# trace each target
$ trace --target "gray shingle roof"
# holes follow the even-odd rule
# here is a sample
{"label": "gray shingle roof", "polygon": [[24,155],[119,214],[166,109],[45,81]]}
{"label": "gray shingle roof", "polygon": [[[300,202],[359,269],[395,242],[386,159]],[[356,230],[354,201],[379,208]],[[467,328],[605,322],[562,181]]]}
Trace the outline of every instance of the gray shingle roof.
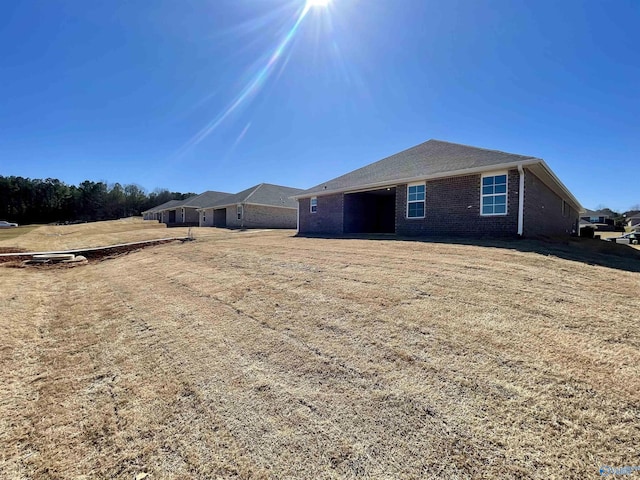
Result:
{"label": "gray shingle roof", "polygon": [[160,205],[154,207],[141,213],[157,212],[171,208],[176,206],[182,203],[184,201],[182,200],[171,200],[169,201],[164,203]]}
{"label": "gray shingle roof", "polygon": [[303,190],[295,188],[264,183],[261,183],[235,194],[223,198],[217,201],[204,205],[200,208],[213,208],[242,203],[291,208],[297,208],[297,202],[289,197],[303,192]]}
{"label": "gray shingle roof", "polygon": [[435,176],[449,172],[478,168],[490,167],[527,161],[542,161],[537,158],[441,141],[433,139],[318,185],[302,192],[304,196],[325,191],[340,191],[365,187],[386,182],[391,183],[397,181],[423,177]]}
{"label": "gray shingle roof", "polygon": [[206,191],[199,195],[197,195],[188,199],[180,206],[183,207],[187,207],[200,208],[205,206],[219,201],[232,194],[226,192],[210,191]]}

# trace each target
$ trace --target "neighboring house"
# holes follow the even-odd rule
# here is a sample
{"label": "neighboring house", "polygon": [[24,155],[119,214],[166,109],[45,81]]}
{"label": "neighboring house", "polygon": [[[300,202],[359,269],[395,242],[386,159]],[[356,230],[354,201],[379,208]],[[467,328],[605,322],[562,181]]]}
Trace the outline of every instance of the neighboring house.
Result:
{"label": "neighboring house", "polygon": [[159,219],[160,223],[164,223],[168,226],[174,226],[182,224],[182,215],[181,206],[192,197],[187,198],[189,199],[181,200],[175,200],[169,203],[163,207],[158,209]]}
{"label": "neighboring house", "polygon": [[634,215],[636,216],[629,217],[627,220],[627,225],[631,230],[640,231],[640,215]]}
{"label": "neighboring house", "polygon": [[142,212],[143,220],[156,220],[163,224],[163,213],[165,209],[169,209],[178,205],[183,202],[180,200],[172,200]]}
{"label": "neighboring house", "polygon": [[200,226],[208,226],[232,228],[296,228],[297,218],[297,202],[290,197],[303,191],[299,189],[263,183],[238,193],[210,203],[199,209],[200,215]]}
{"label": "neighboring house", "polygon": [[175,207],[176,211],[176,221],[170,226],[199,226],[200,222],[200,214],[199,209],[205,206],[219,201],[232,194],[225,192],[211,191],[207,191],[201,194],[191,197]]}
{"label": "neighboring house", "polygon": [[583,210],[581,205],[550,169],[542,159],[435,140],[429,141],[311,188],[295,196],[299,204],[299,234],[395,233],[399,235],[482,236],[530,236],[567,235],[577,231],[579,214]]}
{"label": "neighboring house", "polygon": [[601,224],[606,225],[610,217],[608,213],[601,211],[597,211],[586,209],[580,216],[581,220],[584,220],[592,224]]}

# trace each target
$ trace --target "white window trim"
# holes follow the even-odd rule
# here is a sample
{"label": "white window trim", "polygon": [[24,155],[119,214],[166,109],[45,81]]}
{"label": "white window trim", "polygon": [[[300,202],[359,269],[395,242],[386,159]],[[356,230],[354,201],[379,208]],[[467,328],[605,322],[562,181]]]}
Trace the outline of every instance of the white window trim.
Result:
{"label": "white window trim", "polygon": [[[509,211],[509,175],[508,171],[500,171],[496,172],[483,173],[481,176],[480,187],[480,215],[485,217],[498,216],[506,216]],[[483,187],[483,179],[486,177],[494,177],[501,175],[506,175],[506,190],[505,194],[506,198],[505,203],[505,213],[495,213],[487,214],[483,213],[483,201],[484,195],[482,191]],[[486,195],[491,196],[501,195],[501,194]]]}
{"label": "white window trim", "polygon": [[[317,213],[317,197],[311,197],[310,200],[310,213]],[[316,203],[315,204],[316,209],[314,212],[313,207],[314,207],[313,203],[314,199]]]}
{"label": "white window trim", "polygon": [[238,204],[237,207],[237,220],[242,220],[243,218],[243,206],[242,204]]}
{"label": "white window trim", "polygon": [[[405,218],[408,220],[415,220],[424,219],[426,214],[426,182],[415,182],[407,184],[406,191],[406,201]],[[420,185],[425,186],[425,199],[422,201],[409,201],[409,187],[414,186],[418,186]],[[418,217],[409,217],[409,203],[417,203],[422,202],[424,206],[423,211],[425,215]]]}

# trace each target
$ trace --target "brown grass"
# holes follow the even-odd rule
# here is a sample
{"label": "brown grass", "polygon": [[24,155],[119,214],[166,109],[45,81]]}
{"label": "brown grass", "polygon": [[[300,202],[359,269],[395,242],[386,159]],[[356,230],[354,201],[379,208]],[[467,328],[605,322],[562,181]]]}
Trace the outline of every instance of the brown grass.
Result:
{"label": "brown grass", "polygon": [[7,241],[15,239],[30,232],[39,227],[36,225],[31,225],[27,226],[21,226],[13,228],[4,228],[0,229],[0,245],[4,245]]}
{"label": "brown grass", "polygon": [[94,222],[72,225],[50,225],[23,227],[4,230],[15,232],[25,227],[26,231],[19,236],[0,236],[0,247],[7,248],[19,248],[25,251],[60,250],[104,246],[122,243],[156,239],[168,237],[176,237],[185,236],[188,229],[184,228],[167,229],[166,225],[153,221],[144,221],[136,216],[125,219],[101,222]]}
{"label": "brown grass", "polygon": [[146,471],[151,479],[174,478],[595,478],[600,465],[637,465],[640,445],[640,332],[638,325],[640,274],[509,248],[439,243],[294,238],[290,232],[231,232],[202,228],[196,242],[158,246],[112,260],[69,270],[0,269],[0,373],[0,478],[129,478]]}

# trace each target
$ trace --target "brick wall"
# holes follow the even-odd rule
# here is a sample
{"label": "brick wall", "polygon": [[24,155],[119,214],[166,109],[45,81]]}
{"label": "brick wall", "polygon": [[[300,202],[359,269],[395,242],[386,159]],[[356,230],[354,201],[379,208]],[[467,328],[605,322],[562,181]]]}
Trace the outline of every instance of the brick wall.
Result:
{"label": "brick wall", "polygon": [[246,204],[243,207],[243,216],[242,220],[238,220],[237,215],[237,205],[226,207],[227,221],[227,228],[296,228],[297,220],[297,212],[295,209]]}
{"label": "brick wall", "polygon": [[397,235],[418,236],[513,236],[517,235],[518,199],[519,175],[517,170],[509,170],[508,175],[508,185],[507,214],[498,216],[480,216],[480,199],[481,175],[459,176],[427,181],[426,189],[425,219],[406,219],[407,185],[398,185],[396,189],[396,231]]}
{"label": "brick wall", "polygon": [[563,216],[562,205],[562,199],[550,189],[537,177],[526,169],[525,174],[524,228],[523,234],[527,237],[569,235],[575,227],[578,216],[578,212],[567,205]]}
{"label": "brick wall", "polygon": [[200,212],[200,226],[203,227],[212,227],[213,225],[213,209],[205,209],[204,211]]}
{"label": "brick wall", "polygon": [[343,194],[324,195],[317,197],[317,213],[310,213],[310,198],[300,199],[298,203],[300,224],[298,232],[302,234],[307,233],[343,234],[343,218],[344,198]]}

